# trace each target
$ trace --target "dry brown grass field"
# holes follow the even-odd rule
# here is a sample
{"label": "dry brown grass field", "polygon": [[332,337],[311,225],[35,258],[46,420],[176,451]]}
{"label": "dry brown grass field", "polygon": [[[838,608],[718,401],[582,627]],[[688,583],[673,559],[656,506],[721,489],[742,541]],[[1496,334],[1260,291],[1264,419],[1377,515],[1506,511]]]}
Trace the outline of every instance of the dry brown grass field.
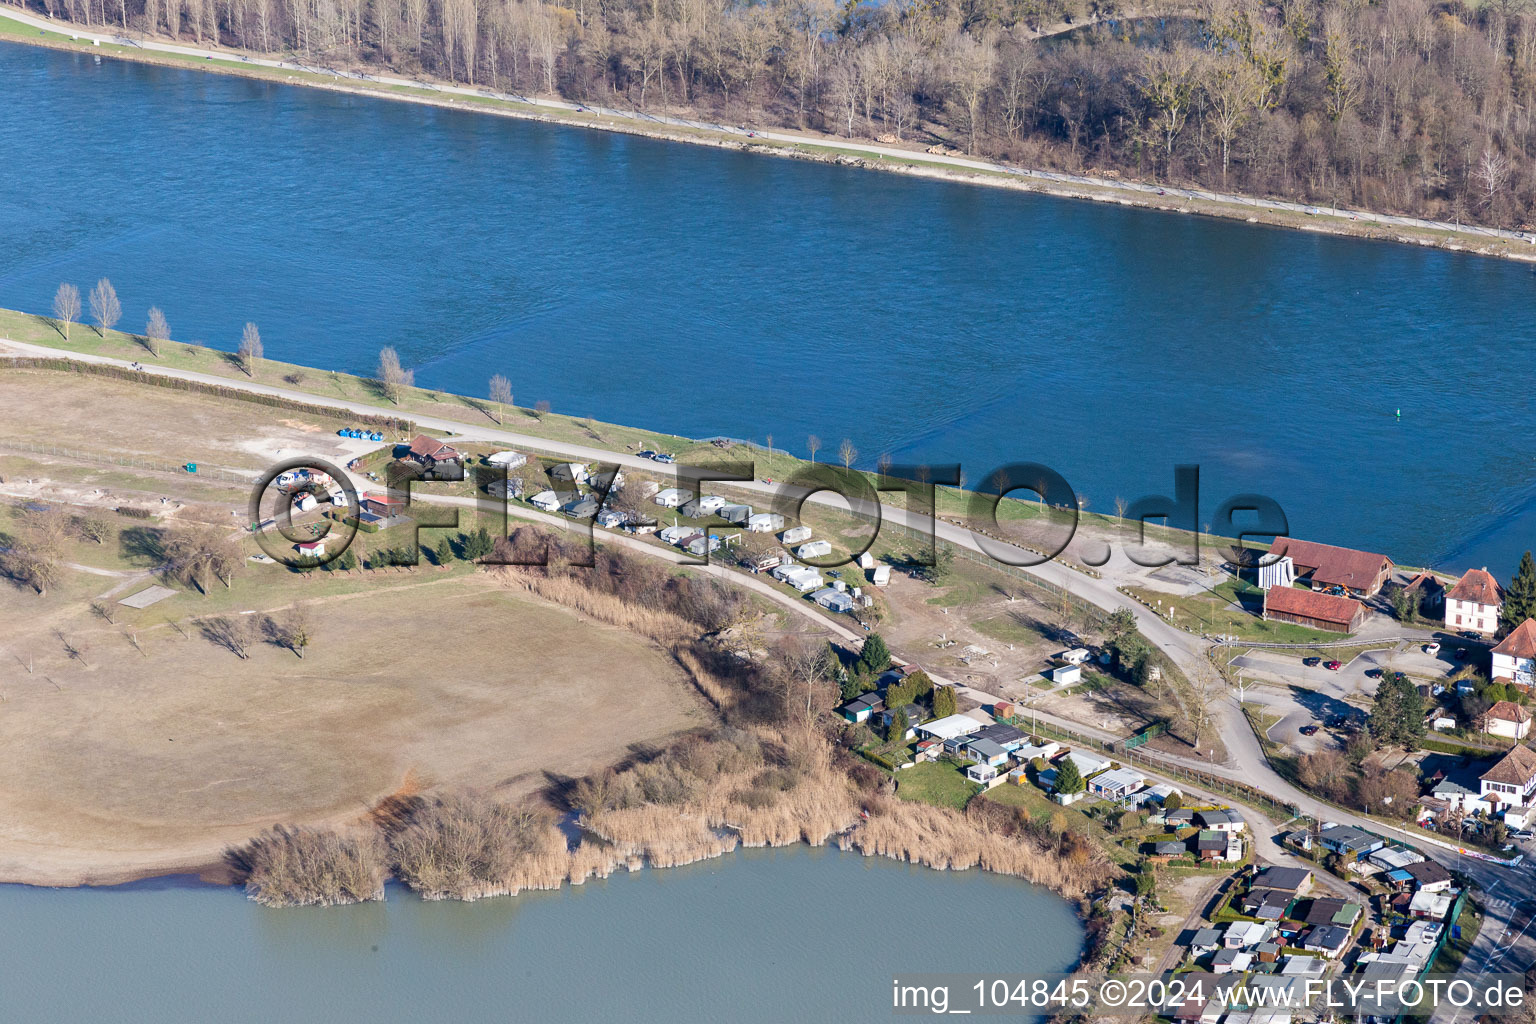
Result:
{"label": "dry brown grass field", "polygon": [[[550,775],[579,775],[622,758],[632,745],[655,742],[710,720],[703,704],[665,653],[636,636],[506,588],[484,575],[393,576],[348,593],[312,598],[316,637],[304,656],[258,641],[243,659],[203,638],[193,617],[201,598],[185,594],[166,602],[185,616],[139,629],[92,615],[82,593],[37,597],[5,584],[0,613],[25,628],[27,651],[8,641],[0,674],[0,879],[50,882],[106,881],[216,861],[225,847],[274,822],[335,822],[360,817],[380,798],[404,788],[452,786],[518,794],[545,785]],[[276,587],[252,588],[275,604]],[[293,599],[312,593],[295,583]]]}

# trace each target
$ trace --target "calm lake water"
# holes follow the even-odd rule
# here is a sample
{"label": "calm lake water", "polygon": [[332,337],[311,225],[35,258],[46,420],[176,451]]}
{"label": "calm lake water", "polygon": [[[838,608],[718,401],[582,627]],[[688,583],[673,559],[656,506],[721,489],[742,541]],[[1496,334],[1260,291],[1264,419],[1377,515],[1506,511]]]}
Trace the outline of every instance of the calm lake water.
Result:
{"label": "calm lake water", "polygon": [[1505,575],[1536,533],[1536,462],[1527,441],[1536,410],[1531,374],[1536,275],[1524,265],[872,173],[439,110],[0,44],[0,147],[11,189],[0,211],[0,304],[45,312],[60,280],[114,279],[132,329],[153,303],[165,309],[176,336],[233,349],[247,318],[259,323],[269,356],[368,373],[382,344],[397,346],[421,384],[482,394],[491,373],[506,373],[518,402],[696,436],[731,434],[803,450],[807,434],[853,439],[867,465],[881,453],[963,463],[972,481],[1006,461],[1046,461],[1103,510],[1117,497],[1170,492],[1176,462],[1201,464],[1205,510],[1234,492],[1267,492],[1288,510],[1294,535],[1383,550],[1408,563],[1488,564]]}
{"label": "calm lake water", "polygon": [[0,1004],[6,1021],[233,1022],[437,1021],[750,1022],[890,1020],[891,978],[901,972],[1041,972],[1068,969],[1080,952],[1082,930],[1066,903],[1037,887],[977,871],[948,873],[827,849],[755,850],[678,869],[625,874],[576,888],[473,903],[424,903],[394,888],[383,905],[277,911],[262,909],[233,890],[155,883],[98,891],[0,888]]}

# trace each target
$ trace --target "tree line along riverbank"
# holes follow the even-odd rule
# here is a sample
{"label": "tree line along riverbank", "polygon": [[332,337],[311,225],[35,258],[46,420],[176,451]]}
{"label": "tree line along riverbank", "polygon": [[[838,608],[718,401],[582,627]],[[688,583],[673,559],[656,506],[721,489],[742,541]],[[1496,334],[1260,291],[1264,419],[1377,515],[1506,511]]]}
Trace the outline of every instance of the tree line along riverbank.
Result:
{"label": "tree line along riverbank", "polygon": [[[454,96],[450,83],[461,79],[419,57],[404,63],[381,62],[373,52],[337,46],[304,54],[297,45],[276,57],[288,61],[281,70],[251,62],[268,51],[209,51],[209,60],[193,47],[227,45],[235,36],[208,28],[194,34],[179,20],[173,37],[186,53],[154,49],[165,34],[136,43],[121,35],[122,27],[80,18],[80,31],[104,32],[117,41],[98,46],[72,39],[70,30],[49,33],[0,19],[0,37],[146,61],[463,109],[560,122],[669,140],[747,149],[758,152],[1177,212],[1241,218],[1250,222],[1525,259],[1534,258],[1526,238],[1460,227],[1477,223],[1518,227],[1528,218],[1524,163],[1490,148],[1480,164],[1461,167],[1462,181],[1420,198],[1400,182],[1395,190],[1365,179],[1357,153],[1351,177],[1317,164],[1317,123],[1303,115],[1259,108],[1233,114],[1220,133],[1201,122],[1217,100],[1212,90],[1237,73],[1210,54],[1179,43],[1169,51],[1147,48],[1144,40],[1106,39],[1080,40],[1020,56],[1008,47],[1047,47],[1018,25],[981,32],[994,51],[984,59],[989,75],[980,94],[990,112],[954,122],[955,103],[942,98],[954,61],[927,54],[913,104],[925,113],[897,132],[884,131],[874,98],[890,96],[892,85],[878,86],[871,72],[858,80],[863,127],[844,131],[827,110],[830,85],[817,79],[817,102],[791,105],[784,99],[745,104],[740,91],[711,101],[707,78],[678,93],[687,103],[644,103],[618,84],[625,60],[615,49],[613,80],[597,91],[577,89],[563,72],[550,90],[497,75],[474,78]],[[1084,115],[1071,130],[1066,154],[1038,125],[1024,136],[1022,114],[991,109],[1001,103],[1019,104],[1029,81],[1051,83],[1065,74],[1083,75],[1084,68],[1053,66],[1064,50],[1092,55],[1091,67],[1109,78],[1094,95],[1115,96],[1137,82],[1138,110],[1107,109]],[[1259,144],[1227,129],[1257,132],[1263,122],[1300,150],[1285,153],[1280,183],[1243,180],[1236,171],[1248,165]],[[1144,107],[1158,82],[1168,85],[1166,69],[1138,63],[1175,50],[1180,69],[1171,85],[1175,109],[1155,113]],[[852,44],[846,27],[828,30],[821,55],[831,67]],[[747,132],[690,117],[786,126],[793,134]],[[1233,37],[1221,45],[1236,47],[1242,34],[1256,32],[1253,12],[1230,13]],[[1216,136],[1222,140],[1224,172],[1217,178],[1207,173]],[[1006,124],[1009,145],[993,144],[979,126]],[[1110,125],[1137,124],[1142,135],[1120,140],[1109,138]],[[900,38],[942,36],[946,22],[924,33],[906,26]],[[1421,222],[1360,212],[1373,209],[1431,218]],[[566,41],[560,55],[586,53],[581,37]],[[1164,180],[1165,188],[1122,182],[1120,176]],[[1118,46],[1129,50],[1105,71],[1103,55]],[[1192,152],[1175,160],[1174,140],[1186,140]],[[1084,125],[1097,119],[1104,135],[1095,141]],[[125,22],[137,33],[151,22],[129,16]],[[1304,47],[1287,57],[1294,67],[1313,67],[1298,55]],[[1329,137],[1360,126],[1350,122],[1323,133]],[[1386,175],[1397,175],[1397,163],[1382,155]],[[1293,86],[1299,96],[1311,89],[1299,74]],[[1232,194],[1242,192],[1282,197],[1278,202]],[[1160,163],[1154,135],[1168,144]],[[1052,101],[1042,95],[1034,101],[1046,110]],[[381,70],[408,76],[386,81]],[[950,40],[972,38],[963,27]],[[867,55],[847,59],[880,65]],[[1020,166],[1055,170],[1025,172]],[[496,67],[525,66],[498,61]],[[765,71],[760,82],[776,81]],[[1252,87],[1251,74],[1238,75]],[[1444,180],[1442,169],[1428,177]]]}

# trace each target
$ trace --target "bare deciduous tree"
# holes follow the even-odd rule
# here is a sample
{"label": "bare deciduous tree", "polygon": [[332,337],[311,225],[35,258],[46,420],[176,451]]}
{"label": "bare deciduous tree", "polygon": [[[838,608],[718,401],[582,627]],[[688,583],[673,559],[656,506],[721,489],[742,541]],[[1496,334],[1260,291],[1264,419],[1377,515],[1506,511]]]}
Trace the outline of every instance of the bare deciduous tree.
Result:
{"label": "bare deciduous tree", "polygon": [[247,322],[244,327],[237,354],[241,366],[248,376],[253,376],[264,354],[261,338],[256,325],[252,322]]}
{"label": "bare deciduous tree", "polygon": [[489,379],[489,398],[497,404],[497,424],[503,423],[503,407],[512,404],[513,396],[510,381],[504,375],[496,374]]}
{"label": "bare deciduous tree", "polygon": [[157,307],[151,307],[148,312],[144,337],[145,345],[152,355],[159,356],[163,346],[170,338],[171,334],[170,327],[163,312]]}
{"label": "bare deciduous tree", "polygon": [[309,605],[301,603],[266,618],[263,628],[271,642],[292,651],[301,659],[314,638],[315,628],[314,617]]}
{"label": "bare deciduous tree", "polygon": [[102,336],[116,324],[121,317],[121,306],[114,288],[109,280],[105,277],[98,280],[89,295],[89,300],[91,315],[97,326],[98,333]]}
{"label": "bare deciduous tree", "polygon": [[223,615],[209,617],[198,621],[198,626],[204,638],[218,646],[225,648],[243,660],[249,657],[248,650],[254,639],[252,616],[238,615]]}
{"label": "bare deciduous tree", "polygon": [[385,398],[398,404],[406,388],[412,386],[414,381],[413,371],[402,367],[398,354],[393,347],[385,347],[380,353],[376,377],[379,388]]}
{"label": "bare deciduous tree", "polygon": [[66,341],[69,339],[71,325],[79,319],[81,308],[79,289],[74,285],[69,283],[60,283],[53,300],[53,311],[55,319]]}
{"label": "bare deciduous tree", "polygon": [[807,447],[811,457],[811,461],[815,464],[817,452],[822,445],[821,439],[816,434],[812,434],[807,437]]}
{"label": "bare deciduous tree", "polygon": [[846,469],[851,469],[851,463],[857,458],[858,450],[849,438],[843,438],[839,445],[839,458]]}

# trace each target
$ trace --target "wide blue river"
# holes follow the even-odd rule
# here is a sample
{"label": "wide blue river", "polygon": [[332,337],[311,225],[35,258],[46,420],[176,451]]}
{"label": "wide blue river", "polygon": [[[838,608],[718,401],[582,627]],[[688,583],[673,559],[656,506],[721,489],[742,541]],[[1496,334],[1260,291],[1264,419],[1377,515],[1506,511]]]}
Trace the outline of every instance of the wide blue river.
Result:
{"label": "wide blue river", "polygon": [[1490,565],[1506,576],[1536,530],[1536,464],[1527,440],[1536,412],[1532,374],[1536,274],[1524,264],[871,173],[112,61],[0,44],[0,149],[9,189],[0,210],[0,304],[45,312],[59,282],[111,277],[124,301],[124,326],[138,330],[150,304],[165,309],[176,336],[232,349],[246,319],[259,323],[269,356],[366,373],[384,344],[397,347],[422,384],[483,395],[491,373],[509,376],[517,402],[701,437],[727,433],[804,451],[806,435],[853,440],[867,465],[881,454],[962,462],[973,481],[1004,461],[1046,461],[1103,510],[1119,497],[1170,492],[1176,462],[1201,464],[1205,510],[1233,492],[1263,491],[1282,502],[1295,535],[1378,549],[1411,564]]}

